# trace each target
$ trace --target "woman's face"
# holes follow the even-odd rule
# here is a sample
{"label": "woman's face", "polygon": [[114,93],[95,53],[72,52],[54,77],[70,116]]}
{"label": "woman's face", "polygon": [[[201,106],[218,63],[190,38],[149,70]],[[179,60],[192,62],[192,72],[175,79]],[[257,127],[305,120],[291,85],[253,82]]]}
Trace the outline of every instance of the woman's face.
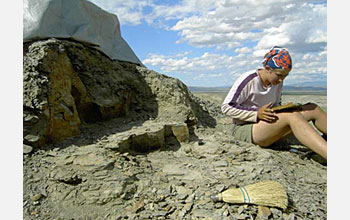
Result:
{"label": "woman's face", "polygon": [[282,82],[283,82],[283,81],[288,75],[290,71],[288,70],[281,69],[283,70],[277,69],[279,70],[273,69],[275,70],[271,69],[267,72],[269,72],[269,80],[272,85],[276,85]]}

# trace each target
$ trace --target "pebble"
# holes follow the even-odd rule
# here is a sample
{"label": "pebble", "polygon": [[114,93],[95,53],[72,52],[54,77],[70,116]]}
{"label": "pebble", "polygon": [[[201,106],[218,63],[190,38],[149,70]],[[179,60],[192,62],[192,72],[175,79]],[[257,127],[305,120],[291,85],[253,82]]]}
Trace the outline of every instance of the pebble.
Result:
{"label": "pebble", "polygon": [[228,165],[229,164],[225,161],[224,160],[216,162],[215,162],[214,166],[217,167],[227,167]]}
{"label": "pebble", "polygon": [[176,198],[179,200],[184,200],[189,196],[186,194],[179,194],[179,196],[178,194]]}
{"label": "pebble", "polygon": [[187,203],[193,203],[194,202],[195,194],[192,194],[189,196],[188,197],[185,201]]}
{"label": "pebble", "polygon": [[193,203],[186,203],[183,208],[183,210],[187,211],[186,212],[186,213],[190,211],[193,206]]}
{"label": "pebble", "polygon": [[160,180],[165,183],[169,183],[169,181],[167,177],[165,176],[160,176]]}
{"label": "pebble", "polygon": [[190,151],[192,151],[190,146],[186,145],[183,149],[185,153],[187,153],[188,154],[192,152]]}
{"label": "pebble", "polygon": [[153,217],[159,217],[166,216],[167,215],[167,211],[157,211],[153,213]]}
{"label": "pebble", "polygon": [[222,208],[224,205],[225,204],[221,202],[219,203],[215,203],[215,208],[218,209]]}
{"label": "pebble", "polygon": [[236,214],[234,217],[238,220],[244,220],[250,216],[246,215],[241,214],[243,215]]}
{"label": "pebble", "polygon": [[274,208],[270,208],[271,213],[272,213],[274,218],[280,217],[282,215],[282,211],[278,209]]}
{"label": "pebble", "polygon": [[242,214],[245,209],[245,207],[244,206],[240,206],[238,209],[238,214]]}
{"label": "pebble", "polygon": [[34,202],[38,201],[44,196],[41,194],[37,194],[33,196],[32,195],[31,200]]}
{"label": "pebble", "polygon": [[295,216],[294,213],[289,214],[283,213],[282,217],[283,215],[283,220],[295,220]]}
{"label": "pebble", "polygon": [[28,154],[32,152],[33,151],[33,147],[29,146],[30,145],[23,144],[23,154]]}
{"label": "pebble", "polygon": [[223,184],[221,184],[217,186],[214,188],[218,191],[216,192],[221,192],[225,190],[226,188],[227,187]]}
{"label": "pebble", "polygon": [[27,134],[29,135],[27,135],[23,138],[29,142],[34,143],[36,142],[41,138],[37,135]]}
{"label": "pebble", "polygon": [[271,214],[271,212],[269,208],[264,206],[258,206],[258,213],[257,217],[261,220],[265,219],[269,219],[268,218]]}

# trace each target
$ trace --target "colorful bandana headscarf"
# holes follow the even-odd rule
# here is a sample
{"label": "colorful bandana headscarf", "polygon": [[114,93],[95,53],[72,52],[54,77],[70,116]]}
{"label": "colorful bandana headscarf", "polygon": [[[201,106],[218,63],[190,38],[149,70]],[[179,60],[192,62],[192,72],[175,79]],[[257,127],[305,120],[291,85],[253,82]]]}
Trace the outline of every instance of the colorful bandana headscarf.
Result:
{"label": "colorful bandana headscarf", "polygon": [[265,56],[263,62],[262,62],[264,66],[267,65],[272,68],[275,69],[282,69],[291,70],[292,68],[292,60],[290,55],[287,49],[276,46],[275,46],[270,49],[270,50]]}

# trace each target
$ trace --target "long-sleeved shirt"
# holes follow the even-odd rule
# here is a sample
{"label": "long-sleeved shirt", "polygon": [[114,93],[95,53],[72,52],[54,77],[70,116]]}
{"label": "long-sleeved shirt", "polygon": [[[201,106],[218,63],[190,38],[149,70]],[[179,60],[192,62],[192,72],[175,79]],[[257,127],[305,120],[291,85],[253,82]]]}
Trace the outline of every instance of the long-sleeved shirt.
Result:
{"label": "long-sleeved shirt", "polygon": [[281,104],[282,83],[275,85],[270,84],[267,88],[263,85],[262,81],[258,73],[258,70],[253,70],[245,73],[240,76],[233,85],[225,99],[221,107],[223,113],[233,118],[233,123],[239,125],[249,123],[253,123],[257,122],[258,109],[262,106],[267,104],[271,102],[273,104],[270,106],[277,106]]}

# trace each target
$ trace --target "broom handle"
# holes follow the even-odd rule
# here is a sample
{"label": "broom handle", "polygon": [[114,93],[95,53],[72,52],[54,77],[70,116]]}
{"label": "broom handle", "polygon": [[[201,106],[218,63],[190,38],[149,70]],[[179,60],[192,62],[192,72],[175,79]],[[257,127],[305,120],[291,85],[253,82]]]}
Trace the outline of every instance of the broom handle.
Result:
{"label": "broom handle", "polygon": [[213,202],[223,201],[223,198],[222,193],[218,193],[218,194],[211,195],[211,198]]}
{"label": "broom handle", "polygon": [[[249,203],[251,202],[249,194],[245,187],[240,187],[238,188],[242,194],[244,202],[245,203]],[[219,194],[212,195],[211,198],[214,202],[218,201],[222,201],[224,200],[223,198],[223,194],[221,193],[217,193]],[[238,190],[236,189],[235,189],[233,190]]]}

